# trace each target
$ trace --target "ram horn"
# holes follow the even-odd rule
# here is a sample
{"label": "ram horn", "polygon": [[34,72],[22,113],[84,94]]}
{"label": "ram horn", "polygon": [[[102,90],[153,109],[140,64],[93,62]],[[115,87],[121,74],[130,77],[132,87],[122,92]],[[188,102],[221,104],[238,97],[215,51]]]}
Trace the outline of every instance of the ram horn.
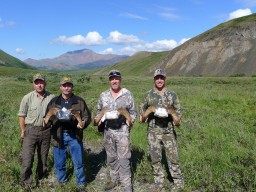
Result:
{"label": "ram horn", "polygon": [[104,107],[94,119],[94,126],[98,126],[98,125],[100,121],[104,115],[108,110],[105,108]]}
{"label": "ram horn", "polygon": [[142,121],[144,122],[152,112],[156,112],[155,111],[158,107],[154,105],[153,105],[149,107],[148,107],[146,111],[143,113],[142,114]]}
{"label": "ram horn", "polygon": [[129,112],[125,109],[124,108],[120,108],[116,110],[121,114],[119,115],[121,115],[125,117],[129,124],[130,127],[132,124],[132,119]]}
{"label": "ram horn", "polygon": [[52,116],[56,115],[56,113],[58,109],[59,108],[51,108],[46,115],[44,119],[45,125],[48,124],[49,120]]}
{"label": "ram horn", "polygon": [[73,109],[70,109],[71,114],[75,117],[78,122],[78,124],[81,126],[79,127],[83,127],[83,123],[79,112]]}
{"label": "ram horn", "polygon": [[179,126],[181,122],[181,118],[177,116],[176,112],[173,107],[168,107],[167,110],[168,114],[171,115],[172,119],[173,119],[174,125]]}

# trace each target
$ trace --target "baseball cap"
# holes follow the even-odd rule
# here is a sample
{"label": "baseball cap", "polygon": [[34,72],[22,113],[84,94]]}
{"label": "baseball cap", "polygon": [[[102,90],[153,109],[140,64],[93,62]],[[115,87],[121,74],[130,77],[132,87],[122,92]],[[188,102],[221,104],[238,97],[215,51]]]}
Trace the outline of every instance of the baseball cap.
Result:
{"label": "baseball cap", "polygon": [[43,74],[38,73],[34,75],[33,78],[33,82],[36,80],[40,79],[41,80],[46,81],[45,78],[45,76],[41,75]]}
{"label": "baseball cap", "polygon": [[109,73],[109,77],[115,76],[120,77],[121,77],[121,73],[117,70],[111,70]]}
{"label": "baseball cap", "polygon": [[62,85],[66,83],[69,83],[73,85],[73,81],[71,77],[63,77],[60,82],[60,85]]}
{"label": "baseball cap", "polygon": [[155,69],[154,76],[155,77],[159,75],[165,77],[166,77],[166,72],[162,69],[157,69],[156,71]]}

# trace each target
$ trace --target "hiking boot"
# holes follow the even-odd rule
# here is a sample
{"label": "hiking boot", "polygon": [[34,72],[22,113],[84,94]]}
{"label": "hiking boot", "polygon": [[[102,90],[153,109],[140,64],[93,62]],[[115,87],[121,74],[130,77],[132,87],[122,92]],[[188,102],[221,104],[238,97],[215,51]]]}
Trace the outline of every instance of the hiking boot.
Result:
{"label": "hiking boot", "polygon": [[111,182],[107,182],[105,186],[105,191],[111,190],[112,189],[116,187],[114,186],[118,185],[114,182],[110,181]]}

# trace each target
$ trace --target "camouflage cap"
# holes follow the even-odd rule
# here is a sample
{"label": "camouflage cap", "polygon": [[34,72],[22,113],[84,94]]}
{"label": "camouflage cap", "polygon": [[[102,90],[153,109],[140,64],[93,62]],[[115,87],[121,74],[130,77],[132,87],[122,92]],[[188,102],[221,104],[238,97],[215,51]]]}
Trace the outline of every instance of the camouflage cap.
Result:
{"label": "camouflage cap", "polygon": [[71,83],[73,86],[73,81],[71,77],[63,77],[60,82],[60,85],[62,85],[66,83]]}
{"label": "camouflage cap", "polygon": [[46,81],[45,76],[41,75],[43,74],[38,73],[34,75],[33,78],[33,82],[36,80],[40,79],[41,80]]}
{"label": "camouflage cap", "polygon": [[121,75],[120,71],[116,70],[112,70],[110,71],[109,72],[109,77],[115,76],[120,77],[121,77]]}
{"label": "camouflage cap", "polygon": [[162,69],[157,69],[156,71],[155,69],[154,76],[155,77],[159,75],[165,77],[166,77],[166,72]]}

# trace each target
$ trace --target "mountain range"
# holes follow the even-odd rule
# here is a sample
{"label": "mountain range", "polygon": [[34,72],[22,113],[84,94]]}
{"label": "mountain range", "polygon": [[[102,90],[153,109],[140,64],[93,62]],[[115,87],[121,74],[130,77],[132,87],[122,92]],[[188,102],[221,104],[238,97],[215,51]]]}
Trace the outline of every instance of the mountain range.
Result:
{"label": "mountain range", "polygon": [[24,62],[30,65],[39,69],[52,70],[57,70],[61,69],[63,70],[86,69],[102,67],[114,64],[127,58],[128,56],[123,55],[105,54],[99,54],[88,49],[83,49],[81,50],[71,51],[63,54],[55,58],[49,59],[42,59],[38,60],[32,59],[26,59]]}
{"label": "mountain range", "polygon": [[[248,16],[237,18],[221,24],[189,40],[172,50],[161,52],[141,52],[137,53],[132,56],[108,55],[99,54],[87,49],[68,52],[53,59],[44,59],[40,60],[28,59],[21,63],[20,67],[24,67],[24,62],[33,67],[40,69],[61,69],[65,70],[70,69],[80,69],[99,68],[95,74],[106,74],[110,69],[115,68],[120,70],[123,74],[130,75],[151,75],[156,68],[162,68],[166,70],[168,75],[175,76],[221,76],[244,75],[249,76],[256,75],[256,13]],[[2,56],[0,53],[0,65],[9,65]]]}

